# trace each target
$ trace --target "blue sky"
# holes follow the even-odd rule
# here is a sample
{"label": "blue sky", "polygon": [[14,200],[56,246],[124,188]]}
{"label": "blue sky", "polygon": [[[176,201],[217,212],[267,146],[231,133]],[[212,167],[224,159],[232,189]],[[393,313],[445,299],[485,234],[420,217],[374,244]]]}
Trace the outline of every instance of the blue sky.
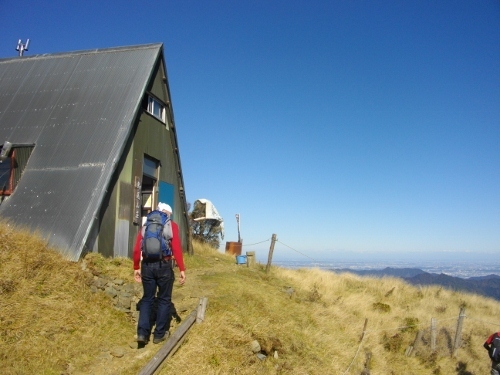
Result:
{"label": "blue sky", "polygon": [[0,57],[15,57],[17,40],[31,38],[27,55],[162,42],[164,47],[188,201],[204,198],[211,200],[225,220],[226,234],[224,241],[237,241],[236,213],[241,215],[241,235],[245,245],[266,241],[258,245],[243,247],[265,257],[273,232],[279,237],[275,249],[276,258],[302,258],[294,249],[316,260],[335,258],[347,253],[388,253],[396,259],[410,253],[419,256],[447,252],[470,252],[482,259],[500,250],[500,4],[497,0],[473,1],[304,1],[300,0],[208,1],[52,1],[48,2],[0,0]]}

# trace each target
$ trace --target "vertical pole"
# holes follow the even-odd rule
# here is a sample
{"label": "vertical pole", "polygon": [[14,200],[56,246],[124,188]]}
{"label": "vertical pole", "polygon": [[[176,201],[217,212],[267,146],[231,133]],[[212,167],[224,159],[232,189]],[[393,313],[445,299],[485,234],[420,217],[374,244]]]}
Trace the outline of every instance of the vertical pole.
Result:
{"label": "vertical pole", "polygon": [[19,39],[18,44],[16,48],[17,51],[19,51],[19,55],[20,57],[23,56],[24,52],[28,50],[29,40],[28,38],[26,42],[27,43],[22,43],[21,39]]}
{"label": "vertical pole", "polygon": [[192,229],[190,226],[190,222],[188,219],[188,227],[187,232],[188,236],[187,247],[188,247],[187,251],[190,256],[194,255],[193,245],[192,242],[193,242],[192,235]]}
{"label": "vertical pole", "polygon": [[463,323],[463,321],[465,317],[465,308],[461,308],[460,310],[455,337],[452,356],[455,357],[458,350],[461,344],[461,335]]}
{"label": "vertical pole", "polygon": [[240,235],[240,216],[241,215],[237,214],[234,216],[236,217],[238,232],[238,242],[241,243],[242,241]]}
{"label": "vertical pole", "polygon": [[268,273],[270,269],[271,266],[273,253],[276,240],[276,234],[273,234],[272,237],[269,253],[268,258],[268,262],[266,268],[266,273]]}
{"label": "vertical pole", "polygon": [[364,375],[370,375],[370,363],[372,355],[372,353],[370,352],[366,352],[365,354],[366,358],[364,366],[364,368],[361,374]]}
{"label": "vertical pole", "polygon": [[204,321],[205,313],[207,306],[208,298],[206,297],[201,297],[197,308],[197,312],[196,323],[200,323]]}
{"label": "vertical pole", "polygon": [[433,353],[436,349],[436,320],[435,318],[431,318],[431,329],[430,327],[431,333],[431,350]]}
{"label": "vertical pole", "polygon": [[365,318],[365,320],[363,330],[359,340],[360,343],[363,340],[367,326],[368,320],[368,318]]}
{"label": "vertical pole", "polygon": [[414,351],[421,340],[423,333],[423,331],[422,330],[418,330],[413,343],[407,350],[407,356],[411,356],[413,352]]}

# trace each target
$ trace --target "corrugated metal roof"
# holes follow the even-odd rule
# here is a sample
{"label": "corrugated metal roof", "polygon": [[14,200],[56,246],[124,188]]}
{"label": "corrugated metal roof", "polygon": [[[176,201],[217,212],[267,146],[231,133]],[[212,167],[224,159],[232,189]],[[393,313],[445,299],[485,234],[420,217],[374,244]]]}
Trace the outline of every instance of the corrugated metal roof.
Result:
{"label": "corrugated metal roof", "polygon": [[119,158],[132,128],[144,92],[158,57],[162,55],[162,44],[147,45],[6,59],[0,59],[0,143],[7,141],[16,144],[35,144],[32,154],[14,193],[0,205],[0,215],[17,224],[25,225],[49,237],[51,244],[59,247],[67,258],[77,260],[80,256]]}

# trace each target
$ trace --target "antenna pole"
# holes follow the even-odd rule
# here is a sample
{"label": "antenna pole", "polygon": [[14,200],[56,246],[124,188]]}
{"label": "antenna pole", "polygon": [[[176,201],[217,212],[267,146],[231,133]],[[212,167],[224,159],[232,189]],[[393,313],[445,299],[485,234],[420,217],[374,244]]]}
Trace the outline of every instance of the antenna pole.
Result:
{"label": "antenna pole", "polygon": [[237,214],[235,215],[238,227],[238,242],[240,243],[242,242],[240,236],[240,216],[241,215]]}
{"label": "antenna pole", "polygon": [[16,49],[19,53],[20,58],[25,53],[23,52],[28,50],[29,41],[31,40],[27,39],[26,43],[23,43],[21,39],[19,39],[18,42]]}

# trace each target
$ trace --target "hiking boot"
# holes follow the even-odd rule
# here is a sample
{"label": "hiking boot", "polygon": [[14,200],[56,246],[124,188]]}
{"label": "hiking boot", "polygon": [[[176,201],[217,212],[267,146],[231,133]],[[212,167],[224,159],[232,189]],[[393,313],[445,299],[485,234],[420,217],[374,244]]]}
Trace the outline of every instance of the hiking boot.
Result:
{"label": "hiking boot", "polygon": [[158,344],[166,340],[169,335],[169,332],[166,332],[165,335],[160,338],[158,338],[154,337],[153,342],[154,344]]}
{"label": "hiking boot", "polygon": [[138,335],[136,341],[139,343],[141,343],[145,345],[149,342],[148,338],[146,338],[146,337],[142,335]]}

